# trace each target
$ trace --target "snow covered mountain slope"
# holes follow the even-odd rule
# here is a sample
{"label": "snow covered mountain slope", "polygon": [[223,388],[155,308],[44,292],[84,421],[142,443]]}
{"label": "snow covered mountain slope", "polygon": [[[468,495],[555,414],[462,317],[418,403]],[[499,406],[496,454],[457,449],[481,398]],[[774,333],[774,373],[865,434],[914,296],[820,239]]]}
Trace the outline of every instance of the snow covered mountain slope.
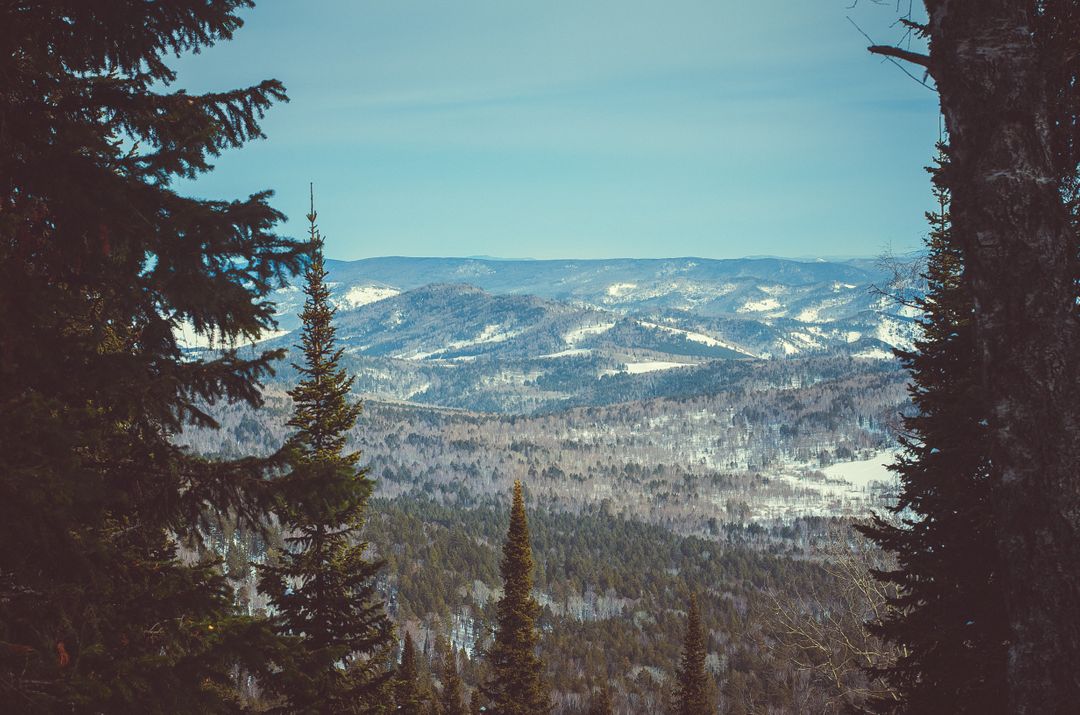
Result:
{"label": "snow covered mountain slope", "polygon": [[[819,355],[890,361],[892,347],[908,348],[917,333],[917,314],[881,296],[892,275],[869,261],[799,261],[780,259],[711,260],[692,258],[658,260],[512,261],[477,259],[388,257],[348,262],[327,261],[337,314],[338,337],[360,391],[382,398],[485,411],[528,412],[612,401],[611,389],[598,389],[603,380],[619,377],[618,383],[638,397],[693,392],[695,381],[713,362],[778,359]],[[304,294],[295,284],[274,293],[281,329],[261,342],[259,347],[294,346]],[[292,379],[286,367],[278,379]]]}

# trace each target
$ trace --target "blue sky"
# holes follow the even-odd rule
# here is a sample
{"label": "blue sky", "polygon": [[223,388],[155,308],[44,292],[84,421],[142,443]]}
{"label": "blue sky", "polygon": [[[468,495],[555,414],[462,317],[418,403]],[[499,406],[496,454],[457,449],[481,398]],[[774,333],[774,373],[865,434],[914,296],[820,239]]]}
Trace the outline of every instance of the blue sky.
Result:
{"label": "blue sky", "polygon": [[938,134],[937,96],[865,51],[866,41],[845,17],[849,15],[878,42],[896,40],[893,7],[839,0],[817,2],[698,0],[531,0],[260,0],[233,41],[176,62],[180,86],[193,91],[222,90],[274,77],[285,82],[292,102],[273,107],[262,124],[268,138],[222,156],[215,171],[182,189],[205,197],[232,198],[266,188],[276,191],[275,205],[290,217],[284,233],[303,234],[308,182],[312,180],[328,255],[341,260],[383,255],[491,256],[532,258],[807,256],[871,255],[916,249],[925,231],[922,213],[930,204],[926,166]]}

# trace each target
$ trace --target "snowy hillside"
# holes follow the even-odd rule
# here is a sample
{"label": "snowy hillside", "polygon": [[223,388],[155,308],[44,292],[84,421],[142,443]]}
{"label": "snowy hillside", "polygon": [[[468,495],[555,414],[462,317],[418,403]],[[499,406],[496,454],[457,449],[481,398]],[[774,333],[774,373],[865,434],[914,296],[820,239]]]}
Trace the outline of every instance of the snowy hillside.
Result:
{"label": "snowy hillside", "polygon": [[[713,362],[779,359],[823,355],[892,361],[892,348],[909,348],[917,330],[916,313],[882,296],[891,275],[868,261],[827,262],[774,259],[708,260],[704,259],[557,261],[508,261],[477,259],[391,257],[328,263],[337,316],[338,337],[360,392],[381,398],[485,411],[526,412],[617,401],[610,378],[638,397],[691,393],[708,385]],[[261,340],[260,347],[293,347],[304,295],[292,285],[274,293],[281,329]],[[286,368],[280,379],[291,379]]]}

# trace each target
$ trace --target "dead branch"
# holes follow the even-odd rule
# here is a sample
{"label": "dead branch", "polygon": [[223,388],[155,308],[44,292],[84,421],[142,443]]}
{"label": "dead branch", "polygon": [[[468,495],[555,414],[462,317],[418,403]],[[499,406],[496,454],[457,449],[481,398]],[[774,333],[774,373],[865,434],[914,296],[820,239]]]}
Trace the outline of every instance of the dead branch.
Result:
{"label": "dead branch", "polygon": [[907,50],[899,47],[888,45],[873,45],[867,48],[869,52],[883,56],[896,58],[928,68],[930,59],[928,55]]}

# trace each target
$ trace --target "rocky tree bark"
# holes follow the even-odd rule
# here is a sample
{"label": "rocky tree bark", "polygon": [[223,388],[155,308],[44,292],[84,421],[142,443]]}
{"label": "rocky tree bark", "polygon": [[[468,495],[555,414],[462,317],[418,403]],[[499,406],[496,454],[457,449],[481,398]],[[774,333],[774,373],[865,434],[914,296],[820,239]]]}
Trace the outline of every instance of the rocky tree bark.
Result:
{"label": "rocky tree bark", "polygon": [[1028,0],[927,0],[929,57],[889,48],[870,49],[924,65],[937,84],[949,138],[949,167],[939,178],[951,192],[953,230],[964,252],[965,278],[973,297],[977,368],[990,409],[990,456],[994,471],[993,508],[998,525],[997,545],[1005,567],[1001,577],[1011,628],[1008,670],[1010,710],[1019,713],[1053,713],[1080,702],[1080,523],[1080,403],[1077,386],[1080,373],[1080,328],[1077,321],[1077,236],[1061,189],[1075,176],[1075,165],[1064,170],[1054,155],[1063,131],[1076,120],[1058,104],[1072,73],[1059,70],[1075,60],[1065,52],[1044,52],[1036,31],[1051,3]]}

